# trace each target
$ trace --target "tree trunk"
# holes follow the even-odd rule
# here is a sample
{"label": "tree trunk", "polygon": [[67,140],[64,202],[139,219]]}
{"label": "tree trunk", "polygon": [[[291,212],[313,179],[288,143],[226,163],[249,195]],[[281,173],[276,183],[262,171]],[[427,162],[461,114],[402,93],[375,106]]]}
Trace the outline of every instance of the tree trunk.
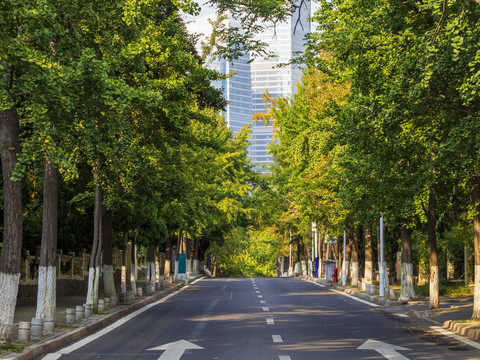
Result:
{"label": "tree trunk", "polygon": [[198,239],[195,239],[194,242],[194,248],[193,261],[192,270],[194,275],[197,275],[199,272],[199,258],[198,260],[199,252],[199,243]]}
{"label": "tree trunk", "polygon": [[103,275],[105,295],[107,297],[117,296],[116,295],[114,276],[113,253],[113,213],[111,209],[105,212],[103,219]]}
{"label": "tree trunk", "polygon": [[475,216],[473,221],[474,235],[474,245],[475,267],[474,304],[472,319],[475,320],[480,320],[480,205],[479,201],[480,183],[480,176],[475,176],[472,181],[472,189],[471,196],[473,204],[475,208]]}
{"label": "tree trunk", "polygon": [[435,309],[439,308],[439,277],[438,260],[437,251],[436,228],[436,192],[434,186],[430,184],[429,195],[429,199],[427,216],[428,230],[429,259],[430,265],[430,275],[429,298],[429,309]]}
{"label": "tree trunk", "polygon": [[359,236],[357,232],[353,231],[352,230],[349,234],[352,252],[351,259],[352,257],[352,274],[351,283],[352,287],[358,287],[359,277]]}
{"label": "tree trunk", "polygon": [[413,280],[413,268],[412,259],[411,238],[412,230],[402,226],[401,229],[401,261],[402,265],[401,272],[401,292],[399,300],[402,301],[407,301],[411,299],[415,298],[415,292]]}
{"label": "tree trunk", "polygon": [[159,284],[158,286],[160,279],[160,255],[158,246],[157,245],[154,249],[155,267],[155,275],[156,273],[155,280],[155,288],[159,288]]}
{"label": "tree trunk", "polygon": [[46,315],[55,315],[56,309],[56,259],[58,226],[58,171],[53,165],[51,157],[47,157],[45,161],[44,190],[43,188],[43,218],[41,248],[40,254],[38,276],[37,306],[36,311],[36,318],[44,319]]}
{"label": "tree trunk", "polygon": [[102,232],[102,190],[98,182],[98,175],[95,171],[94,177],[95,181],[95,196],[94,219],[94,235],[89,267],[89,274],[87,296],[86,303],[92,305],[92,311],[96,313],[97,309],[100,269],[101,258],[102,240],[103,235]]}
{"label": "tree trunk", "polygon": [[155,275],[155,259],[154,248],[153,246],[149,246],[147,250],[147,280],[146,278],[147,283],[154,285],[156,276]]}
{"label": "tree trunk", "polygon": [[350,266],[352,251],[352,240],[350,234],[349,236],[349,232],[347,232],[346,240],[346,244],[345,263],[345,274],[347,281],[351,274],[351,266]]}
{"label": "tree trunk", "polygon": [[125,293],[127,290],[127,259],[128,253],[127,255],[128,236],[128,232],[127,230],[124,234],[123,242],[122,247],[122,259],[121,280],[121,293]]}
{"label": "tree trunk", "polygon": [[368,223],[365,227],[365,263],[364,282],[367,284],[373,284],[373,247],[372,228],[372,224]]}
{"label": "tree trunk", "polygon": [[12,181],[12,174],[17,162],[17,156],[20,152],[19,129],[18,115],[15,106],[0,113],[0,140],[3,182],[4,219],[3,240],[3,244],[0,261],[0,344],[5,344],[9,343],[12,330],[21,267],[22,223],[22,192],[21,181]]}
{"label": "tree trunk", "polygon": [[170,279],[171,269],[171,256],[172,258],[171,249],[171,238],[169,237],[168,236],[165,245],[165,257],[164,276],[165,280],[169,280]]}
{"label": "tree trunk", "polygon": [[134,293],[138,292],[137,291],[136,281],[137,273],[137,253],[136,246],[134,241],[135,237],[135,233],[133,231],[131,244],[130,263],[131,263],[130,270],[130,290],[135,292]]}

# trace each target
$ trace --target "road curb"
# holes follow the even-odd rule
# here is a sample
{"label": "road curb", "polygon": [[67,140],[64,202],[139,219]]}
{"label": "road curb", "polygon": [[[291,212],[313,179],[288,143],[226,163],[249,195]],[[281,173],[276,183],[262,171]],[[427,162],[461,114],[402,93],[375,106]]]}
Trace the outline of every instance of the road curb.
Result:
{"label": "road curb", "polygon": [[322,285],[345,293],[356,297],[363,300],[371,302],[378,305],[389,306],[399,306],[405,304],[396,300],[392,300],[388,298],[371,295],[365,293],[361,291],[355,290],[349,288],[345,288],[335,283],[328,282],[324,279],[316,279],[305,277],[304,278]]}
{"label": "road curb", "polygon": [[26,348],[20,354],[10,354],[1,360],[31,360],[40,355],[46,353],[51,352],[56,349],[60,348],[96,331],[143,307],[152,303],[184,287],[195,280],[199,279],[204,275],[200,275],[188,280],[187,283],[175,285],[169,288],[159,292],[147,298],[134,303],[127,307],[102,317],[96,321],[69,332],[60,334],[55,338],[36,344],[34,344]]}
{"label": "road curb", "polygon": [[[421,315],[419,311],[413,310],[408,312],[410,316],[414,316],[421,319],[429,322],[433,325],[441,326],[447,330],[475,341],[480,342],[480,330],[470,328],[469,326],[453,320],[445,321],[443,324],[437,321]],[[406,304],[401,302],[367,294],[366,293],[343,287],[337,284],[333,284],[323,279],[315,279],[308,277],[301,277],[322,285],[348,294],[373,303],[384,306],[397,306]]]}
{"label": "road curb", "polygon": [[448,320],[443,323],[443,327],[448,330],[459,335],[463,336],[478,342],[480,341],[480,331],[469,327],[468,326],[453,320]]}

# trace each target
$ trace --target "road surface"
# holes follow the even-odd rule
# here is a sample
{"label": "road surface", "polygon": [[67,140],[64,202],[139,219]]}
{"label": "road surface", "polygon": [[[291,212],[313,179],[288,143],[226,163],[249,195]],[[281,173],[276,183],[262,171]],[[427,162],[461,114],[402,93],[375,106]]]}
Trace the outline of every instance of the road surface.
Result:
{"label": "road surface", "polygon": [[174,294],[138,311],[102,330],[53,353],[42,355],[36,359],[53,360],[83,359],[202,360],[318,360],[386,359],[395,360],[418,359],[426,360],[435,359],[480,359],[480,346],[475,347],[441,334],[431,328],[429,324],[419,324],[417,320],[385,312],[373,304],[359,301],[314,283],[299,279],[273,278],[206,278],[191,284]]}

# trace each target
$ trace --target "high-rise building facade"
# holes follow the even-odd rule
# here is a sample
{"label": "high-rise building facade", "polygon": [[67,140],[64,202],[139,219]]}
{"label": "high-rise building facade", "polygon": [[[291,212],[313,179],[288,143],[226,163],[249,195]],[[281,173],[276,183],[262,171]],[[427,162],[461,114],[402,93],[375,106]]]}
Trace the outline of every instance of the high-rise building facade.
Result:
{"label": "high-rise building facade", "polygon": [[[289,64],[294,57],[296,53],[303,53],[305,49],[304,42],[305,35],[310,32],[310,24],[307,20],[311,9],[302,8],[288,21],[268,28],[258,35],[257,39],[262,41],[269,45],[268,51],[275,55],[269,59],[256,59],[250,63],[250,57],[247,53],[239,59],[232,61],[227,61],[223,59],[216,59],[210,62],[208,66],[223,74],[235,72],[233,76],[215,85],[223,87],[224,96],[228,103],[225,115],[225,119],[230,129],[236,133],[246,124],[251,124],[252,131],[249,149],[249,155],[257,170],[263,171],[263,167],[273,162],[267,148],[272,143],[273,133],[272,125],[266,126],[262,123],[251,123],[253,113],[265,111],[265,106],[262,100],[262,96],[267,90],[271,96],[290,96],[296,92],[296,85],[302,75],[302,69],[297,65]],[[212,28],[211,21],[215,20],[216,14],[209,14],[196,19],[187,24],[189,31],[207,37],[211,34]],[[306,6],[311,6],[309,1]]]}
{"label": "high-rise building facade", "polygon": [[[245,124],[249,124],[253,113],[252,100],[250,60],[249,54],[246,54],[238,59],[232,61],[228,61],[224,59],[210,59],[208,65],[211,68],[222,74],[234,73],[234,75],[221,81],[217,82],[213,85],[222,88],[224,97],[228,102],[225,114],[225,120],[229,128],[235,133],[239,131]],[[200,35],[201,39],[206,40],[212,31],[211,21],[216,20],[216,14],[212,13],[201,17],[187,24],[187,27],[190,32]],[[202,51],[199,47],[197,51]]]}
{"label": "high-rise building facade", "polygon": [[[256,37],[269,45],[269,49],[275,56],[267,59],[256,59],[251,63],[252,93],[253,109],[254,113],[265,111],[265,105],[262,100],[262,95],[268,90],[271,97],[284,96],[290,96],[296,92],[296,83],[302,79],[302,69],[297,65],[289,64],[296,54],[305,52],[304,38],[306,34],[310,32],[310,23],[307,19],[309,15],[309,9],[301,8],[288,22],[277,24],[275,28],[269,28]],[[252,138],[249,153],[252,162],[258,165],[256,169],[260,170],[261,166],[270,164],[273,160],[267,149],[268,145],[272,143],[273,133],[273,128],[262,123],[252,123]]]}

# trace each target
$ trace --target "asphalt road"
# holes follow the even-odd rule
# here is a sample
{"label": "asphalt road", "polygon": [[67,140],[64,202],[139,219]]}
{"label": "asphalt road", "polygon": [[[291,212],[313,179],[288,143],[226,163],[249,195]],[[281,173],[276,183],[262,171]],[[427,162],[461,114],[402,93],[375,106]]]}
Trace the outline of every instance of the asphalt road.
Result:
{"label": "asphalt road", "polygon": [[418,324],[416,320],[385,312],[371,304],[363,303],[313,283],[298,279],[272,278],[212,278],[201,280],[184,288],[173,296],[163,299],[149,307],[143,308],[130,316],[65,348],[38,358],[48,360],[86,359],[199,360],[260,360],[387,359],[394,360],[417,359],[480,359],[480,350],[430,330],[428,324]]}

